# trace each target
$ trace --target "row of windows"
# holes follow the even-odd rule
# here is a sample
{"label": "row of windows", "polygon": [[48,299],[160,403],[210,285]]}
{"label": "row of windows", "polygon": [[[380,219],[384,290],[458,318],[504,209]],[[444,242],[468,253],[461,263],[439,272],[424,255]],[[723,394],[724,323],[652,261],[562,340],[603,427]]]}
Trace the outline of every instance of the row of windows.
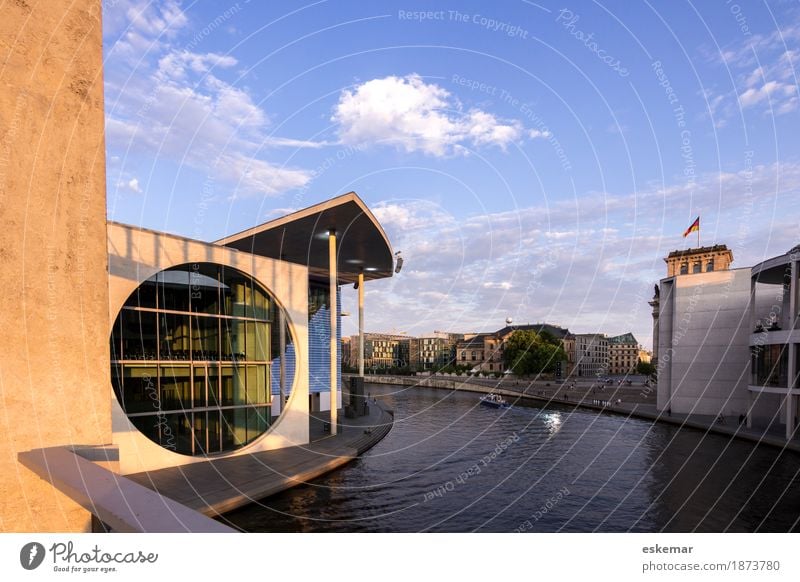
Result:
{"label": "row of windows", "polygon": [[131,422],[141,432],[151,440],[173,452],[190,455],[212,454],[241,447],[251,442],[268,429],[271,422],[269,407],[254,407],[223,410],[200,411],[132,417]]}
{"label": "row of windows", "polygon": [[261,405],[270,403],[269,374],[269,365],[160,365],[116,364],[111,367],[112,383],[118,400],[127,414],[154,414],[196,408]]}
{"label": "row of windows", "polygon": [[[691,264],[692,273],[702,273],[702,261],[697,261]],[[680,274],[688,274],[689,272],[690,266],[688,262],[685,262],[680,264]],[[706,272],[714,271],[714,261],[709,259],[706,263]]]}

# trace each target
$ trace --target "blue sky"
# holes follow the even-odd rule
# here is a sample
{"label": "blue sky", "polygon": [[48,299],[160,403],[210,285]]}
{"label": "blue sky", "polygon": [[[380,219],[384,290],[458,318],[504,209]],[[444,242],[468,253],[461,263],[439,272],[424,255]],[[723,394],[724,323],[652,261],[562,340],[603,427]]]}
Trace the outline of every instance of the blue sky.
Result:
{"label": "blue sky", "polygon": [[[734,266],[746,267],[798,244],[800,161],[797,72],[800,44],[800,9],[796,2],[602,2],[542,3],[509,0],[504,2],[196,2],[115,0],[104,3],[104,26],[109,218],[209,241],[354,189],[376,213],[406,263],[401,275],[366,286],[368,330],[425,334],[434,330],[487,331],[501,327],[507,316],[519,323],[547,321],[581,332],[634,333],[643,345],[651,344],[650,298],[654,282],[666,274],[662,256],[697,242],[681,233],[700,214],[702,244],[725,243],[734,251]],[[344,309],[352,311],[355,292],[345,292]],[[349,318],[343,331],[353,333],[356,322]]]}

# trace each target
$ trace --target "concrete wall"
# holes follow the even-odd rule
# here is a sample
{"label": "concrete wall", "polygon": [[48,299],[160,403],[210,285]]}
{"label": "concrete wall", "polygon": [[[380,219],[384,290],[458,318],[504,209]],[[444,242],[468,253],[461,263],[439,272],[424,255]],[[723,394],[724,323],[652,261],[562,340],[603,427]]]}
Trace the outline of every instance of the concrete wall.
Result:
{"label": "concrete wall", "polygon": [[[104,339],[107,343],[114,322],[123,304],[142,282],[161,270],[186,263],[209,262],[233,267],[252,276],[267,289],[284,309],[295,343],[296,365],[290,397],[281,416],[266,434],[239,450],[220,456],[231,456],[309,443],[308,392],[308,272],[306,267],[249,254],[229,248],[124,225],[108,223],[109,291],[108,316]],[[203,461],[204,457],[195,457],[174,453],[153,442],[143,435],[129,422],[108,381],[105,390],[105,396],[113,413],[113,439],[120,449],[120,471],[125,474]],[[109,363],[108,358],[103,365],[109,376]]]}
{"label": "concrete wall", "polygon": [[0,26],[0,176],[0,265],[5,279],[0,289],[0,424],[0,528],[4,531],[86,531],[90,525],[89,514],[18,463],[16,453],[36,448],[69,444],[102,444],[111,442],[111,421],[109,395],[105,172],[101,23],[100,0],[18,0],[3,3]]}
{"label": "concrete wall", "polygon": [[750,295],[750,269],[732,270],[680,276],[661,281],[661,300],[659,350],[658,408],[663,411],[671,407],[672,412],[714,415],[720,414],[737,416],[746,411],[748,404],[747,386],[750,375],[749,337],[750,333],[749,301]]}

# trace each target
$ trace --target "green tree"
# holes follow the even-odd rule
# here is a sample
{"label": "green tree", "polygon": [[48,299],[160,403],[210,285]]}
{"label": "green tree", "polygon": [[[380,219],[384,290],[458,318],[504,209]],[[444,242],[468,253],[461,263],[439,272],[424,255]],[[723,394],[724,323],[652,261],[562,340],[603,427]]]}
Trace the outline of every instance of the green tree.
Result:
{"label": "green tree", "polygon": [[518,330],[513,332],[506,342],[503,353],[505,366],[517,375],[526,375],[553,372],[558,362],[568,359],[559,340],[547,333],[539,334],[530,330]]}
{"label": "green tree", "polygon": [[636,367],[637,373],[648,376],[653,375],[656,371],[656,367],[652,364],[648,362],[639,361]]}

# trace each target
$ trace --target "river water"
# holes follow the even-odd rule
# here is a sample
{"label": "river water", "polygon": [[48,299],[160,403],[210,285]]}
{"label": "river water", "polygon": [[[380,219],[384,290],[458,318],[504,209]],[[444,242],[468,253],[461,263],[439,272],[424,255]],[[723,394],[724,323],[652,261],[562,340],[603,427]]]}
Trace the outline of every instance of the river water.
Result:
{"label": "river water", "polygon": [[370,385],[366,388],[396,415],[391,433],[361,458],[330,475],[226,515],[229,522],[246,531],[283,532],[467,532],[559,531],[582,532],[666,531],[681,532],[775,532],[800,531],[800,455],[752,443],[636,419],[555,405],[546,407],[520,406],[499,410],[478,406],[478,394],[421,388]]}

